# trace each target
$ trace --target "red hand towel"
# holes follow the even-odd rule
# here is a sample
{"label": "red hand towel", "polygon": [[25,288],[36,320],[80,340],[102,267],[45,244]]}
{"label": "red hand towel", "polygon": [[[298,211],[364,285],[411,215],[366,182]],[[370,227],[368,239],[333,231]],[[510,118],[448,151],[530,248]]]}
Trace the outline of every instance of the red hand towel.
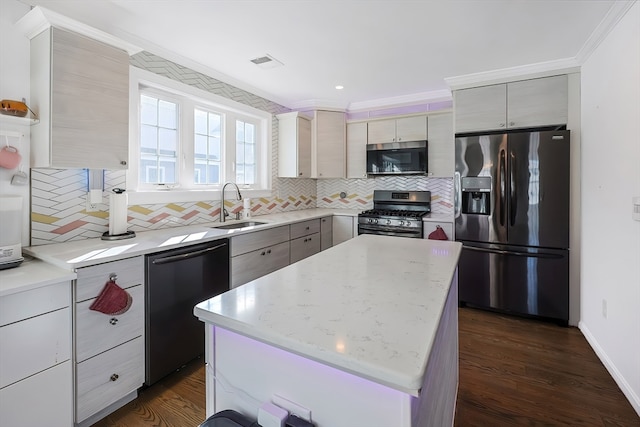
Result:
{"label": "red hand towel", "polygon": [[442,228],[439,225],[435,227],[437,229],[428,235],[428,239],[435,240],[448,240],[448,238],[446,234]]}
{"label": "red hand towel", "polygon": [[132,297],[127,291],[121,288],[113,281],[108,281],[99,295],[89,308],[92,310],[101,312],[108,315],[119,315],[125,313],[132,306]]}

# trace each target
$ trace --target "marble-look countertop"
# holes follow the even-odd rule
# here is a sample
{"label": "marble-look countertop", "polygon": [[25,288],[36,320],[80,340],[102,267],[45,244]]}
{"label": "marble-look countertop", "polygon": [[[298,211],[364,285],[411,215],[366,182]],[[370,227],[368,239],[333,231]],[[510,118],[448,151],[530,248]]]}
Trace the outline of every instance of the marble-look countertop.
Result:
{"label": "marble-look countertop", "polygon": [[340,215],[357,216],[360,211],[343,209],[328,209],[316,208],[275,214],[256,216],[248,220],[265,223],[255,226],[228,230],[216,228],[218,226],[247,220],[233,220],[225,223],[213,222],[208,224],[170,228],[140,232],[133,238],[114,241],[106,241],[98,238],[46,245],[25,247],[23,253],[43,260],[59,267],[72,270],[78,268],[181,247],[215,240],[221,238],[226,238],[261,230],[289,224],[305,220],[319,218],[332,215]]}
{"label": "marble-look countertop", "polygon": [[70,281],[76,279],[76,273],[68,270],[57,267],[43,261],[35,259],[26,256],[24,262],[17,267],[3,270],[0,270],[0,297],[37,288],[51,285],[65,281]]}
{"label": "marble-look countertop", "polygon": [[428,359],[461,251],[461,245],[457,242],[410,239],[373,235],[361,235],[353,239],[196,305],[194,312],[201,320],[402,391],[417,395],[421,386]]}
{"label": "marble-look countertop", "polygon": [[[78,268],[176,248],[191,244],[195,244],[238,235],[297,222],[332,215],[357,216],[361,210],[314,208],[281,213],[256,216],[249,219],[251,221],[264,222],[264,224],[251,227],[227,230],[214,228],[223,224],[216,221],[208,224],[161,229],[136,233],[136,237],[117,241],[106,241],[98,238],[45,245],[25,247],[23,253],[45,261],[61,268],[73,270]],[[453,217],[449,215],[431,214],[424,218],[425,221],[446,221],[453,222]],[[246,221],[228,221],[224,224]]]}

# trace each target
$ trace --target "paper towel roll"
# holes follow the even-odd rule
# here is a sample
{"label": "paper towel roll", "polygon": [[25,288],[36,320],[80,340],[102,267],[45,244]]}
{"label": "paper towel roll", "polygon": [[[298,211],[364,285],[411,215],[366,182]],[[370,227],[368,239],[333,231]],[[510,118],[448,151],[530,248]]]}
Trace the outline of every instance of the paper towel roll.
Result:
{"label": "paper towel roll", "polygon": [[127,232],[127,216],[128,196],[124,190],[120,189],[114,189],[110,195],[109,218],[109,235],[119,235]]}
{"label": "paper towel roll", "polygon": [[245,219],[247,219],[251,217],[251,201],[249,198],[245,198],[243,204],[243,215]]}

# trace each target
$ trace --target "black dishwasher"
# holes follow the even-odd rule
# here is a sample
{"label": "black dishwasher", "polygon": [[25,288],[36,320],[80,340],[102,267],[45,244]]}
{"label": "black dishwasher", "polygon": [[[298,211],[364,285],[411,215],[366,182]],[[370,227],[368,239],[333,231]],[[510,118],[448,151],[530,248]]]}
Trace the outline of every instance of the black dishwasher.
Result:
{"label": "black dishwasher", "polygon": [[193,309],[196,304],[229,290],[229,239],[220,239],[213,241],[146,255],[145,271],[146,283],[145,297],[146,309],[145,359],[146,365],[145,385],[150,385],[204,353],[204,324],[194,316]]}

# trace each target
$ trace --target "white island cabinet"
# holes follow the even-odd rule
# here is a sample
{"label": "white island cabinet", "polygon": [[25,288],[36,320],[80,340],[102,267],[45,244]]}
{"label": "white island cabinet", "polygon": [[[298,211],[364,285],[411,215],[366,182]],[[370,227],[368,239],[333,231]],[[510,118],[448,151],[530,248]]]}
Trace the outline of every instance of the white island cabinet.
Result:
{"label": "white island cabinet", "polygon": [[460,243],[370,235],[361,235],[328,251],[322,252],[201,303],[194,308],[194,314],[206,323],[206,393],[207,415],[231,408],[256,419],[259,404],[273,401],[275,394],[308,411],[315,427],[383,426],[406,427],[452,426],[453,422],[458,381],[458,346],[456,269],[461,247]]}

